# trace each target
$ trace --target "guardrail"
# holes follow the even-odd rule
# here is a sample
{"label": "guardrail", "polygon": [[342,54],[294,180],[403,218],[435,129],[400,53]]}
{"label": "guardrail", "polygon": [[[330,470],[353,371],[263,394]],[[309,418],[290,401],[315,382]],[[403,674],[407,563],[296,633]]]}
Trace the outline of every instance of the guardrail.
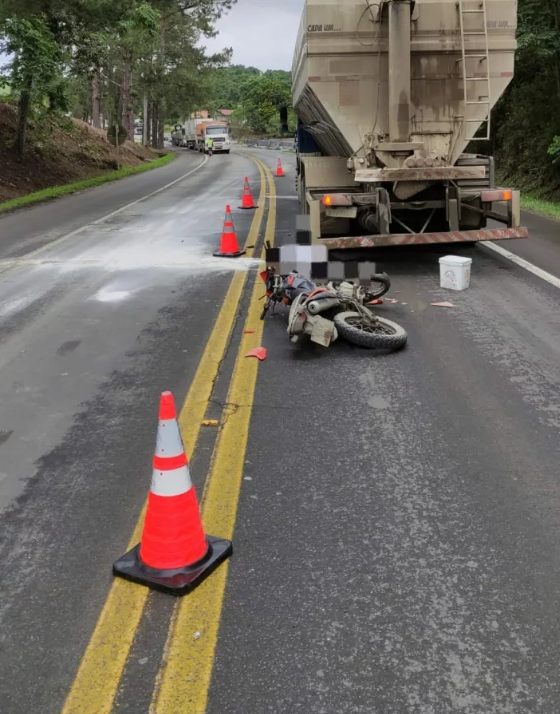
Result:
{"label": "guardrail", "polygon": [[248,147],[268,149],[269,150],[288,150],[295,149],[295,141],[292,139],[248,139],[244,142],[239,142],[240,144]]}

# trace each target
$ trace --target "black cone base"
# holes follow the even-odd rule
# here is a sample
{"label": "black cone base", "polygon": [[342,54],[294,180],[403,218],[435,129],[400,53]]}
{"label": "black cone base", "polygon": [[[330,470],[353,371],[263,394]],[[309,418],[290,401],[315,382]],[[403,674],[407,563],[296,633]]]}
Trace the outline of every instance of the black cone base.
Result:
{"label": "black cone base", "polygon": [[206,540],[209,546],[207,555],[200,561],[192,566],[168,571],[156,570],[147,566],[141,562],[139,555],[140,545],[138,545],[114,563],[113,570],[114,574],[133,582],[167,594],[182,596],[189,594],[209,576],[223,562],[233,554],[233,547],[231,541],[208,536]]}
{"label": "black cone base", "polygon": [[251,207],[238,206],[240,207],[237,207],[241,210],[255,210],[259,207],[255,205]]}
{"label": "black cone base", "polygon": [[246,254],[245,250],[241,251],[240,251],[233,253],[223,253],[219,251],[214,253],[213,254],[214,257],[237,258]]}

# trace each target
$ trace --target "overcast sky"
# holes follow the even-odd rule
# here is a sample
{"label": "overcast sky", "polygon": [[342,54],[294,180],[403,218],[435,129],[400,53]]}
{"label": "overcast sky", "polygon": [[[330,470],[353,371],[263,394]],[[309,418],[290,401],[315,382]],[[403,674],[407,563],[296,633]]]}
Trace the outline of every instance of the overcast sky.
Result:
{"label": "overcast sky", "polygon": [[221,19],[217,27],[220,32],[217,38],[203,41],[209,52],[217,52],[226,47],[233,48],[232,63],[256,67],[263,70],[270,69],[279,69],[290,70],[297,33],[305,0],[238,0],[232,11]]}

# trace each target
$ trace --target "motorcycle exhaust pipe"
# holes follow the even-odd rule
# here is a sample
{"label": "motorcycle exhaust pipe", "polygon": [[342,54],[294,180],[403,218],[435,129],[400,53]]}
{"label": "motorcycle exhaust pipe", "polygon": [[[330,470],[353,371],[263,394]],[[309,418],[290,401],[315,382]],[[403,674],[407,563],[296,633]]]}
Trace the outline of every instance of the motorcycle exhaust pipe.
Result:
{"label": "motorcycle exhaust pipe", "polygon": [[306,305],[306,309],[308,310],[310,314],[315,315],[319,314],[337,306],[340,304],[340,300],[337,298],[331,298],[314,301],[312,301]]}

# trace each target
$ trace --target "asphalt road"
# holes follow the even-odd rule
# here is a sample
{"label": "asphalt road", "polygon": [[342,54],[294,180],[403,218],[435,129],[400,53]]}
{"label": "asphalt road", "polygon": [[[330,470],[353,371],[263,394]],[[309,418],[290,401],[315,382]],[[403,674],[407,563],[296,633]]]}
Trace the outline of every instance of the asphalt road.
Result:
{"label": "asphalt road", "polygon": [[[242,411],[250,417],[250,429],[237,434],[243,467],[234,535],[235,553],[228,568],[224,599],[215,595],[222,581],[215,574],[200,597],[179,605],[163,594],[150,595],[109,707],[89,702],[87,712],[227,714],[557,714],[560,697],[559,659],[560,447],[560,295],[558,289],[483,247],[465,251],[474,261],[471,289],[454,295],[439,289],[437,249],[378,252],[379,267],[391,273],[395,302],[379,309],[408,329],[410,341],[406,352],[378,356],[340,342],[327,350],[287,340],[285,312],[266,319],[262,341],[269,355],[259,368],[255,389],[244,385],[246,402],[231,404],[228,389],[243,377],[243,319],[237,320],[208,405],[208,416],[224,419],[223,435]],[[244,174],[258,187],[257,168],[242,156],[216,157],[174,186],[98,224],[93,221],[195,169],[202,158],[185,153],[169,168],[140,177],[149,183],[134,187],[127,182],[49,205],[0,219],[0,431],[0,692],[3,714],[60,714],[112,583],[110,564],[123,553],[141,511],[149,479],[158,393],[170,387],[181,403],[190,386],[233,275],[250,271],[237,316],[253,311],[251,260],[222,266],[208,256],[219,241],[224,203],[238,204]],[[288,177],[275,181],[278,197],[269,201],[258,235],[273,222],[279,240],[292,233],[298,205],[293,197],[293,158],[282,154]],[[556,223],[526,215],[536,239],[504,246],[557,275]],[[221,438],[204,431],[191,468],[199,492],[221,456]],[[239,234],[246,237],[254,215],[234,211]],[[84,225],[85,230],[29,258],[28,253]],[[251,153],[274,168],[277,153],[257,150]],[[190,629],[192,607],[203,609],[202,624]],[[434,308],[429,303],[452,299],[454,309]],[[108,674],[101,668],[88,682]]]}
{"label": "asphalt road", "polygon": [[[533,265],[553,275],[560,279],[560,223],[546,217],[526,212],[522,215],[522,224],[528,228],[530,235],[530,240],[523,239],[504,242],[503,248],[528,261]],[[495,227],[501,227],[496,222]]]}

